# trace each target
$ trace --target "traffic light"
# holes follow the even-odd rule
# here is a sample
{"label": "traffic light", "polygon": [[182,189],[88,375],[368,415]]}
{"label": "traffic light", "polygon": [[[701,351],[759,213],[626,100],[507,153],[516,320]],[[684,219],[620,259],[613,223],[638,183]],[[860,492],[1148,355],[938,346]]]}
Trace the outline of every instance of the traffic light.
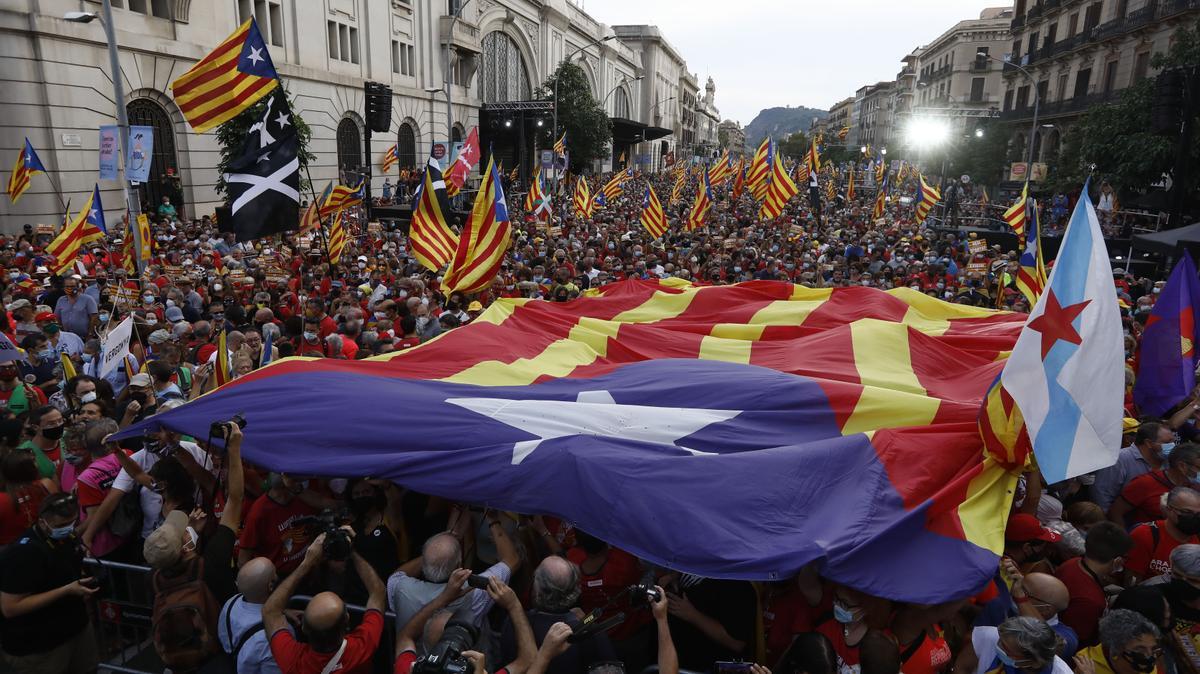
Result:
{"label": "traffic light", "polygon": [[1180,68],[1162,71],[1156,78],[1155,89],[1151,112],[1151,127],[1155,134],[1173,136],[1179,134],[1182,122],[1185,97],[1185,74]]}
{"label": "traffic light", "polygon": [[366,105],[365,116],[368,127],[375,132],[386,132],[390,129],[392,100],[392,89],[380,83],[368,81],[364,83]]}

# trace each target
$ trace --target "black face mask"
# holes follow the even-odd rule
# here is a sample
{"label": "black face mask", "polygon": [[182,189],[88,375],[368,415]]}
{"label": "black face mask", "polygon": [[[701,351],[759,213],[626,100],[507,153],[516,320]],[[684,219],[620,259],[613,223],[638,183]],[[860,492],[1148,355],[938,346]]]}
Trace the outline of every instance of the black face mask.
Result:
{"label": "black face mask", "polygon": [[1156,667],[1156,658],[1139,652],[1125,652],[1120,655],[1137,671],[1148,674],[1154,671]]}
{"label": "black face mask", "polygon": [[1184,515],[1180,514],[1178,518],[1176,525],[1182,532],[1190,536],[1200,534],[1200,515]]}
{"label": "black face mask", "polygon": [[349,503],[350,509],[356,517],[362,517],[369,513],[375,506],[375,500],[373,496],[363,496],[352,498]]}
{"label": "black face mask", "polygon": [[60,426],[42,429],[41,433],[43,437],[52,440],[57,440],[62,437],[65,429],[65,425],[60,425]]}
{"label": "black face mask", "polygon": [[134,392],[136,393],[131,393],[129,397],[140,404],[144,404],[148,398],[147,394],[143,392]]}
{"label": "black face mask", "polygon": [[1031,563],[1040,561],[1045,559],[1045,550],[1042,548],[1029,548],[1029,549],[1022,563]]}
{"label": "black face mask", "polygon": [[1192,601],[1200,599],[1200,589],[1189,583],[1179,578],[1172,578],[1169,584],[1168,591],[1171,596],[1183,601]]}

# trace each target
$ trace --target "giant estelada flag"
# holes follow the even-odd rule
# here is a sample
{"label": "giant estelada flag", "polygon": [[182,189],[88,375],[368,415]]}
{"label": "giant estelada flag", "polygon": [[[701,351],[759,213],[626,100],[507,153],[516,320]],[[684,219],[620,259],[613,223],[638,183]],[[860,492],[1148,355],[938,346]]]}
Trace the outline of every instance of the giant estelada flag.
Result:
{"label": "giant estelada flag", "polygon": [[[815,560],[824,576],[882,597],[928,603],[977,592],[994,575],[1018,470],[985,453],[975,422],[983,393],[1001,370],[1025,316],[945,303],[906,288],[886,292],[866,287],[818,289],[762,280],[733,286],[695,287],[673,278],[662,282],[624,281],[569,303],[500,299],[472,323],[413,349],[365,361],[290,358],[234,380],[223,388],[122,431],[118,437],[136,436],[160,425],[192,436],[205,437],[213,420],[245,414],[245,458],[269,469],[325,476],[369,475],[387,478],[414,490],[507,510],[556,515],[654,564],[715,578],[785,579]],[[340,423],[327,424],[333,399]],[[406,427],[405,442],[396,444],[396,427]]]}
{"label": "giant estelada flag", "polygon": [[221,231],[235,232],[237,242],[246,241],[299,228],[299,139],[286,98],[279,88],[269,98],[262,117],[252,125],[243,144],[240,156],[231,163],[225,178],[232,218],[221,218],[218,224]]}

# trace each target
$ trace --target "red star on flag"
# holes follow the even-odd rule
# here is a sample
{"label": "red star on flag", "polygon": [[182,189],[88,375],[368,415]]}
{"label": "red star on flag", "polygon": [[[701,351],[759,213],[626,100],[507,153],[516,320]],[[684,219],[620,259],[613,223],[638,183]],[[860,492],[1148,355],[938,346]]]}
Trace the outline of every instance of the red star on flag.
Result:
{"label": "red star on flag", "polygon": [[1058,341],[1065,341],[1078,345],[1082,340],[1072,323],[1092,300],[1088,300],[1062,308],[1052,289],[1048,294],[1044,313],[1028,323],[1028,327],[1041,333],[1041,354],[1044,361],[1049,352]]}

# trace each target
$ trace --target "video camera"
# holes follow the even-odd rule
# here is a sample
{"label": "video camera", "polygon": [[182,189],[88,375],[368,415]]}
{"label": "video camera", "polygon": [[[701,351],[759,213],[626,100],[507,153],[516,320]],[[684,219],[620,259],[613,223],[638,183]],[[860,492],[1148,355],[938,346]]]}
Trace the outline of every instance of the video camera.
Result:
{"label": "video camera", "polygon": [[210,436],[227,440],[227,424],[234,423],[243,431],[246,427],[247,422],[242,414],[237,414],[228,420],[213,422],[210,427]]}
{"label": "video camera", "polygon": [[466,674],[472,670],[471,664],[461,653],[466,650],[470,650],[478,635],[478,630],[474,623],[474,613],[469,603],[465,603],[458,608],[447,622],[441,638],[429,652],[417,660],[412,667],[412,674]]}
{"label": "video camera", "polygon": [[332,509],[326,508],[317,515],[298,518],[295,523],[305,527],[308,535],[314,538],[321,534],[325,534],[323,549],[325,558],[336,561],[343,561],[349,558],[353,550],[351,535],[341,527],[352,523],[353,519],[347,511],[336,512]]}

